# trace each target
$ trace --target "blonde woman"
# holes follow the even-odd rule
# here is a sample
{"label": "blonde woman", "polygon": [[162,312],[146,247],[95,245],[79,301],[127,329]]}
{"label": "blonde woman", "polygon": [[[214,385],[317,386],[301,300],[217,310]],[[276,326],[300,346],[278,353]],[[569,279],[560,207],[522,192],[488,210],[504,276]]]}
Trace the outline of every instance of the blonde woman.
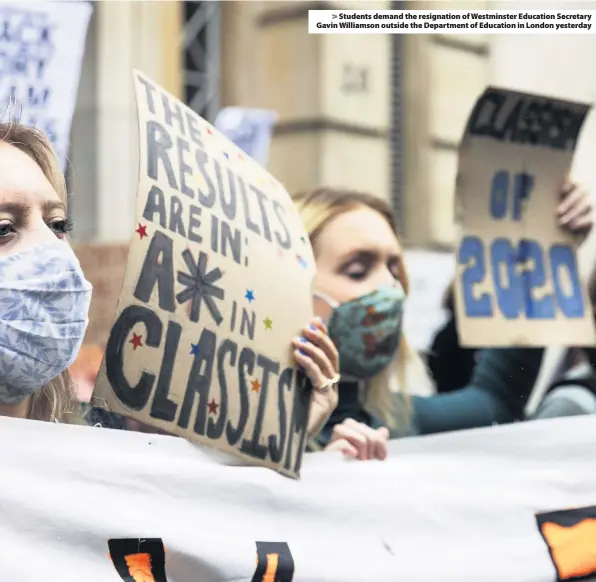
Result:
{"label": "blonde woman", "polygon": [[361,459],[385,459],[388,439],[406,435],[434,433],[511,422],[522,418],[525,404],[536,380],[542,357],[542,349],[494,349],[486,351],[474,371],[470,385],[457,392],[426,397],[414,395],[425,392],[431,381],[418,355],[410,348],[402,331],[402,315],[408,291],[408,280],[391,207],[379,198],[359,192],[324,188],[298,194],[294,198],[313,246],[317,267],[314,285],[314,312],[327,322],[328,330],[339,351],[341,377],[338,406],[316,440],[316,445],[329,450],[339,450],[350,456]]}
{"label": "blonde woman", "polygon": [[[77,420],[78,405],[67,370],[74,361],[81,346],[87,325],[92,286],[86,281],[78,261],[67,241],[71,224],[67,216],[67,200],[65,183],[59,163],[47,138],[37,130],[16,123],[0,124],[0,415],[47,421],[70,422]],[[309,435],[316,435],[337,403],[338,358],[336,349],[328,337],[323,323],[314,319],[294,342],[295,359],[304,369],[314,387],[308,427]]]}

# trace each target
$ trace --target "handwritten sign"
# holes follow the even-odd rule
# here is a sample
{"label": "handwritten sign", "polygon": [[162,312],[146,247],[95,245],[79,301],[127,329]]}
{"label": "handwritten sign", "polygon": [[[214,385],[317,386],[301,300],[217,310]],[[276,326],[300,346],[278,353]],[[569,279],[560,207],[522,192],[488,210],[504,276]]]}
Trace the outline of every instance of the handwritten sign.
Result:
{"label": "handwritten sign", "polygon": [[0,1],[0,106],[4,109],[11,103],[16,105],[18,117],[21,123],[35,127],[44,132],[51,140],[62,164],[62,169],[66,167],[71,122],[74,109],[88,23],[92,12],[91,2],[8,2]]}
{"label": "handwritten sign", "polygon": [[312,316],[311,285],[315,270],[312,249],[291,199],[279,182],[199,116],[136,70],[134,74],[139,121],[141,166],[137,203],[137,222],[117,311],[94,394],[96,404],[163,430],[203,443],[291,476],[298,476],[303,453],[310,397],[305,376],[294,367],[291,342]]}
{"label": "handwritten sign", "polygon": [[460,150],[457,196],[458,211],[462,222],[461,237],[457,250],[456,306],[458,315],[458,331],[462,345],[475,347],[500,346],[592,345],[596,339],[591,308],[579,274],[574,239],[559,227],[556,214],[562,188],[569,173],[577,138],[589,109],[586,105],[504,90],[490,87],[478,100],[470,117]]}

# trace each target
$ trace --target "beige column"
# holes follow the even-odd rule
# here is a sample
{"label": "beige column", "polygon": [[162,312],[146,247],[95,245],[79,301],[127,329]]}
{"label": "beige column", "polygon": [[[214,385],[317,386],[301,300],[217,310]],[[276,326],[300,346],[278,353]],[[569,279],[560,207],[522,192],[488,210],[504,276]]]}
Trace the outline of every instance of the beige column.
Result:
{"label": "beige column", "polygon": [[134,217],[136,190],[138,175],[138,131],[132,77],[132,67],[137,67],[175,94],[181,94],[181,78],[179,73],[181,66],[179,52],[175,47],[180,43],[180,7],[176,1],[158,2],[115,2],[104,0],[96,3],[98,55],[97,91],[98,111],[98,139],[97,148],[98,164],[97,239],[111,241],[128,240],[134,228]]}
{"label": "beige column", "polygon": [[[469,115],[475,101],[489,82],[489,59],[490,49],[487,37],[479,35],[412,35],[407,37],[406,85],[408,89],[406,105],[413,115],[408,115],[407,135],[408,143],[406,155],[414,164],[408,164],[407,212],[408,222],[414,226],[408,229],[408,240],[417,246],[448,247],[453,245],[456,232],[454,207],[455,181],[457,172],[458,148]],[[490,8],[489,3],[480,0],[469,2],[441,1],[441,10],[468,9],[482,10]],[[436,9],[436,2],[409,2],[411,9]]]}
{"label": "beige column", "polygon": [[388,133],[390,119],[389,58],[389,38],[385,36],[333,36],[308,34],[308,10],[324,8],[387,8],[388,2],[293,2],[225,2],[224,7],[223,30],[229,42],[224,43],[222,69],[222,96],[224,105],[240,105],[275,109],[280,115],[273,140],[269,168],[286,186],[290,192],[322,185],[344,186],[369,191],[388,199],[390,169]]}

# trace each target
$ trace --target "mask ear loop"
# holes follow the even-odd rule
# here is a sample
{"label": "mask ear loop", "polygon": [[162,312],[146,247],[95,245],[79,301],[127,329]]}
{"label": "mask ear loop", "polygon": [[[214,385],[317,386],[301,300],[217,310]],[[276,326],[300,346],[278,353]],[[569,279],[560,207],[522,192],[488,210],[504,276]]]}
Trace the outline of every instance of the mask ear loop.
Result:
{"label": "mask ear loop", "polygon": [[323,301],[330,307],[335,310],[340,304],[326,294],[315,290],[314,292],[313,290],[313,296]]}

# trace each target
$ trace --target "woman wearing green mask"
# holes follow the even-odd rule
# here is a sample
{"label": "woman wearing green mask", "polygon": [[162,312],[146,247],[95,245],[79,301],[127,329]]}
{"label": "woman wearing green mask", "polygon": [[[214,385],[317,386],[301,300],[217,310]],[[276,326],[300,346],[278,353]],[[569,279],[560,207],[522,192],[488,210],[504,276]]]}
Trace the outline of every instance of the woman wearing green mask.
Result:
{"label": "woman wearing green mask", "polygon": [[486,351],[473,373],[470,385],[457,392],[428,396],[434,392],[431,379],[417,353],[409,347],[402,331],[402,316],[408,289],[408,281],[392,210],[386,202],[373,196],[356,192],[323,188],[293,196],[310,237],[317,264],[317,273],[314,283],[314,313],[327,322],[328,332],[339,350],[341,378],[338,406],[313,443],[314,448],[342,451],[350,456],[361,459],[385,458],[388,438],[464,429],[511,422],[522,418],[526,402],[537,378],[543,353],[543,349],[491,349]]}

